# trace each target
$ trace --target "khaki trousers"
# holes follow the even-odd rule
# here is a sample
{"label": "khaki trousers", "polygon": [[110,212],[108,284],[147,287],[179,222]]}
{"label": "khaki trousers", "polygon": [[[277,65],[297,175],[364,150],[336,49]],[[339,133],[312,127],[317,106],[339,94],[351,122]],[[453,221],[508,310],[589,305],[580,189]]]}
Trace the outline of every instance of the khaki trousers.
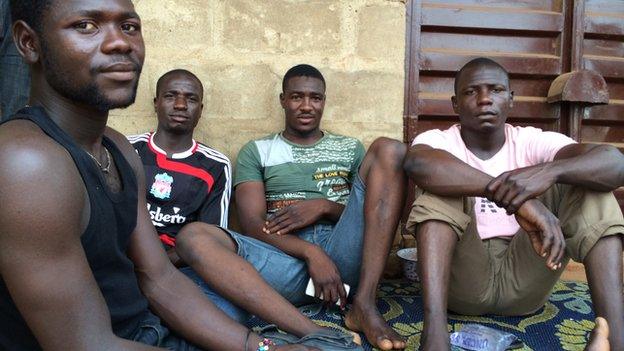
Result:
{"label": "khaki trousers", "polygon": [[[553,271],[546,267],[545,260],[535,252],[526,233],[522,229],[511,238],[480,239],[474,219],[474,198],[457,198],[441,197],[416,189],[416,197],[407,224],[408,230],[415,233],[418,224],[430,220],[446,222],[459,237],[453,256],[449,289],[448,308],[454,312],[466,315],[496,314],[501,315],[524,315],[534,312],[545,304],[553,287],[564,269]],[[597,192],[571,186],[556,184],[538,199],[559,218],[566,245],[564,267],[570,258],[581,263],[600,237],[624,233],[624,219],[613,193]]]}

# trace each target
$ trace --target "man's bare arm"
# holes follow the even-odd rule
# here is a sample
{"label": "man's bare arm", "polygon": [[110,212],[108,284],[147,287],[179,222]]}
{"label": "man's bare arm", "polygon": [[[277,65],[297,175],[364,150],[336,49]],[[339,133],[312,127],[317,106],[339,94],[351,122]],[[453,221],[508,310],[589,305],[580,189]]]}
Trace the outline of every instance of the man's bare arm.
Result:
{"label": "man's bare arm", "polygon": [[607,145],[585,144],[572,144],[562,148],[556,155],[552,162],[548,162],[503,173],[487,185],[486,192],[487,198],[506,209],[508,213],[515,213],[520,206],[526,201],[542,194],[554,184],[558,183],[579,186],[597,191],[612,191],[620,186],[624,185],[624,155],[614,147]]}
{"label": "man's bare arm", "polygon": [[344,205],[325,199],[319,198],[299,201],[289,205],[268,216],[263,231],[268,234],[273,234],[282,235],[287,234],[314,224],[322,219],[326,219],[334,223],[338,221],[344,209]]}
{"label": "man's bare arm", "polygon": [[0,213],[0,273],[20,313],[44,350],[147,350],[156,349],[118,338],[113,333],[108,309],[90,269],[80,239],[89,217],[87,196],[80,176],[68,153],[27,122],[19,121],[4,125],[0,134],[0,194],[2,206]]}
{"label": "man's bare arm", "polygon": [[572,144],[563,148],[556,154],[555,159],[552,163],[552,168],[556,169],[557,179],[558,183],[580,186],[597,191],[612,191],[624,185],[624,156],[616,147],[609,145],[587,144]]}
{"label": "man's bare arm", "polygon": [[408,175],[415,183],[420,188],[440,196],[468,196],[483,197],[487,184],[494,178],[487,174],[470,166],[446,151],[433,148],[427,145],[417,144],[410,148],[404,162],[404,168]]}

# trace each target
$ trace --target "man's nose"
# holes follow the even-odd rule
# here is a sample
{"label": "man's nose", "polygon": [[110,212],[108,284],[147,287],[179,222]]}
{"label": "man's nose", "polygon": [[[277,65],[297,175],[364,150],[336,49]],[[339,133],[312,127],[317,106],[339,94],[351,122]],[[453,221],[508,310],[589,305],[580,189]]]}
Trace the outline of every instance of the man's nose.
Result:
{"label": "man's nose", "polygon": [[308,97],[304,97],[302,103],[300,107],[300,110],[308,112],[313,110],[313,107],[311,103],[311,99]]}
{"label": "man's nose", "polygon": [[478,104],[482,105],[483,104],[492,104],[492,101],[490,91],[486,89],[483,89],[478,91],[477,100]]}
{"label": "man's nose", "polygon": [[174,108],[180,110],[186,110],[188,106],[187,103],[186,98],[182,97],[176,97],[174,103]]}
{"label": "man's nose", "polygon": [[127,37],[118,26],[110,25],[106,30],[106,35],[104,40],[102,44],[102,51],[108,53],[120,53],[125,54],[131,51],[132,47]]}

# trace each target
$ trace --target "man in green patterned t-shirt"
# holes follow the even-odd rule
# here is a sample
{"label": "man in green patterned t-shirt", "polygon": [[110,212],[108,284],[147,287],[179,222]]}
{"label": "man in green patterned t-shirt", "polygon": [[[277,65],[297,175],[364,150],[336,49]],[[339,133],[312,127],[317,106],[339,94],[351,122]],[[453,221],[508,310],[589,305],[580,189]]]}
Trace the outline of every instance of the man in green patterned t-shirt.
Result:
{"label": "man in green patterned t-shirt", "polygon": [[319,128],[325,102],[325,80],[317,69],[308,65],[299,65],[289,69],[284,78],[279,101],[285,113],[284,131],[247,143],[239,153],[234,181],[236,202],[240,223],[245,235],[233,231],[204,224],[187,227],[178,236],[177,252],[205,281],[209,286],[230,301],[209,293],[214,302],[230,315],[242,321],[246,318],[244,311],[261,304],[276,315],[287,312],[280,307],[283,298],[296,305],[311,301],[305,294],[309,279],[314,287],[314,295],[328,303],[338,303],[345,308],[347,293],[343,283],[350,285],[354,293],[353,304],[344,321],[351,330],[364,332],[370,343],[383,350],[403,349],[406,343],[386,322],[376,308],[375,294],[398,223],[407,180],[401,165],[407,148],[399,141],[381,138],[372,143],[367,154],[358,139],[332,134]]}
{"label": "man in green patterned t-shirt", "polygon": [[354,178],[364,157],[365,150],[363,146],[357,139],[328,133],[324,131],[321,138],[310,145],[302,145],[291,142],[281,133],[273,134],[258,140],[247,143],[239,152],[235,179],[236,185],[248,182],[263,182],[268,213],[274,213],[280,209],[302,200],[319,199],[325,199],[342,205],[346,205]]}

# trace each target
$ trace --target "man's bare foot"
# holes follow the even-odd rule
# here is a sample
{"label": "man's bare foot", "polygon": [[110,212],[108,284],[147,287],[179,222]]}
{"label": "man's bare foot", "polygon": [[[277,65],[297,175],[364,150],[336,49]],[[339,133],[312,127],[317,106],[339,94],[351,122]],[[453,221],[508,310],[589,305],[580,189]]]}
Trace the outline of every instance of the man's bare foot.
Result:
{"label": "man's bare foot", "polygon": [[345,317],[345,323],[348,329],[358,332],[363,332],[366,336],[367,340],[374,346],[382,350],[404,349],[406,345],[405,340],[399,335],[388,325],[379,312],[374,304],[368,304],[365,306],[355,301],[350,310]]}
{"label": "man's bare foot", "polygon": [[608,339],[609,335],[609,327],[607,321],[601,317],[597,317],[596,320],[596,325],[594,329],[590,335],[589,341],[584,351],[609,351],[610,347]]}

